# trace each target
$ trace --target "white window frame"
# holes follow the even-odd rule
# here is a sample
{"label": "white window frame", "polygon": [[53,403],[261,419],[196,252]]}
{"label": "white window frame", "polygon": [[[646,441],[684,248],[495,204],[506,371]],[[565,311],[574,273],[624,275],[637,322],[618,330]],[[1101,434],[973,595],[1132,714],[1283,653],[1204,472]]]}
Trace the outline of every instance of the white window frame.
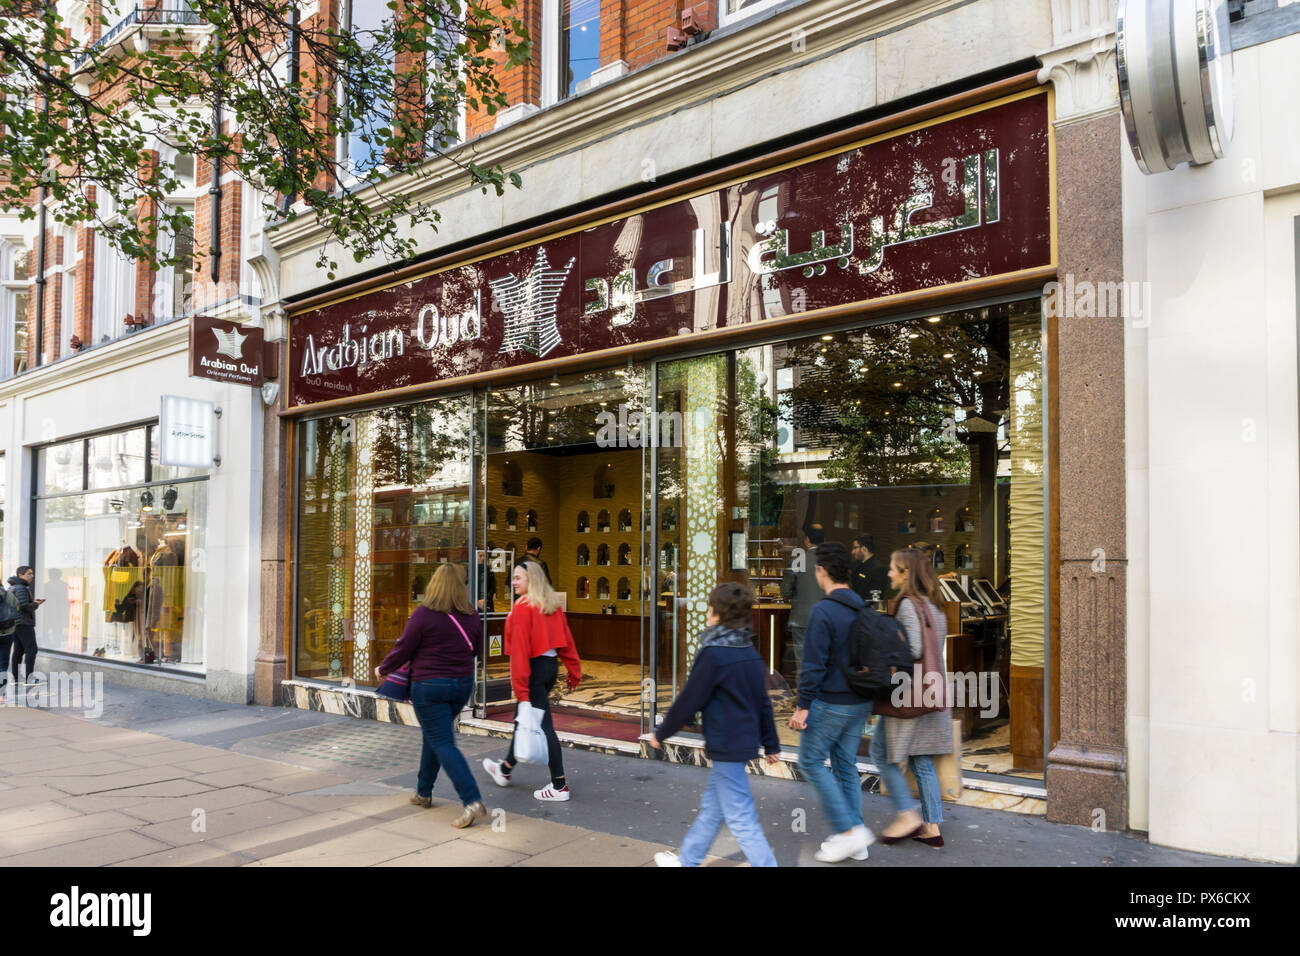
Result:
{"label": "white window frame", "polygon": [[[449,144],[448,151],[464,143],[467,137],[467,114],[466,101],[463,97],[458,104],[457,131],[457,137],[455,143]],[[426,57],[426,69],[431,70],[436,66],[434,51],[430,50]],[[428,150],[432,147],[425,141],[426,158],[431,158]],[[463,79],[463,66],[460,72]],[[424,97],[427,103],[427,91]],[[458,43],[460,38],[454,38]]]}
{"label": "white window frame", "polygon": [[31,324],[33,279],[14,279],[14,266],[17,256],[28,256],[28,249],[0,238],[0,317],[3,321],[3,327],[0,331],[0,379],[7,379],[19,374],[14,371],[15,351],[15,325],[16,311],[13,305],[18,295],[25,292],[27,296],[27,308],[28,336],[32,335]]}
{"label": "white window frame", "polygon": [[[182,318],[174,314],[175,290],[175,267],[167,266],[156,271],[151,299],[153,320]],[[179,189],[164,196],[164,202],[170,206],[183,206],[189,209],[191,221],[191,233],[193,238],[196,211],[202,190],[197,186],[197,175],[198,157],[194,157],[196,185],[186,189]],[[160,142],[157,146],[160,165],[173,165],[178,155],[178,149]],[[160,228],[159,242],[160,250],[167,254],[171,254],[174,237],[171,233]],[[194,266],[191,261],[192,284],[195,276]],[[191,295],[191,314],[193,310],[193,295]],[[165,309],[159,307],[162,302],[166,303]]]}
{"label": "white window frame", "polygon": [[[97,345],[117,340],[125,335],[124,319],[126,314],[134,314],[135,262],[110,245],[99,229],[95,229],[95,275],[90,344]],[[105,201],[109,208],[101,217],[106,224],[111,224],[123,215],[134,215],[134,207],[124,211],[114,208],[110,198],[106,196]]]}
{"label": "white window frame", "polygon": [[731,0],[719,0],[718,8],[719,26],[722,27],[742,22],[757,14],[771,9],[783,3],[789,0],[760,0],[751,7],[746,8],[736,13],[729,13],[728,8]]}
{"label": "white window frame", "polygon": [[72,354],[71,341],[75,320],[77,261],[77,249],[78,239],[76,230],[70,229],[64,235],[64,264],[61,268],[60,289],[60,328],[58,357],[63,358]]}
{"label": "white window frame", "polygon": [[558,68],[559,52],[559,22],[560,18],[559,7],[560,0],[544,0],[542,12],[541,85],[541,107],[546,108],[560,101],[560,81]]}

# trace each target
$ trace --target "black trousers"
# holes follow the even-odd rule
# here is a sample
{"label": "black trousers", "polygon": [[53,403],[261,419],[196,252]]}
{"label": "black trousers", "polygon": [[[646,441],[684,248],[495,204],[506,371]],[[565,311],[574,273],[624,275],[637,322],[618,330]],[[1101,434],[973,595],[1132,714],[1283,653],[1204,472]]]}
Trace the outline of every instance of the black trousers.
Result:
{"label": "black trousers", "polygon": [[26,661],[24,678],[29,677],[35,667],[35,662],[38,650],[34,625],[20,624],[15,628],[11,670],[15,682],[19,679],[19,667],[25,655]]}
{"label": "black trousers", "polygon": [[[541,727],[546,736],[548,744],[548,762],[553,785],[566,775],[563,766],[561,744],[555,731],[550,706],[549,695],[558,678],[559,662],[557,657],[543,656],[530,659],[529,695],[531,706],[544,712]],[[516,764],[513,737],[505,761],[511,768]],[[518,722],[514,725],[517,733]]]}

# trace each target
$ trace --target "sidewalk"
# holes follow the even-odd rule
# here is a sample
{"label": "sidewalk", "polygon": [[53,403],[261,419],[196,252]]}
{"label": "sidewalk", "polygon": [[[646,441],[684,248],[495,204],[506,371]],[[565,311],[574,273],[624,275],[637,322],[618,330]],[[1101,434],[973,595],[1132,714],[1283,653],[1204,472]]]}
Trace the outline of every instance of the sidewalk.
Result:
{"label": "sidewalk", "polygon": [[[565,749],[565,762],[574,797],[568,804],[540,804],[530,794],[546,780],[545,768],[522,767],[512,788],[495,788],[478,767],[482,757],[502,752],[502,740],[462,735],[459,742],[481,784],[490,817],[463,831],[448,826],[460,806],[444,775],[438,779],[431,811],[409,805],[421,747],[417,728],[291,709],[238,706],[104,683],[103,713],[91,720],[79,710],[0,706],[0,866],[323,866],[646,866],[657,850],[675,848],[693,817],[708,772],[694,767]],[[919,844],[874,848],[864,867],[904,865],[1219,866],[1242,862],[1153,847],[1139,835],[1049,824],[1040,818],[965,807],[945,807],[947,848],[937,852]],[[810,785],[755,776],[750,780],[762,823],[781,865],[811,865],[826,826]],[[740,865],[744,859],[725,829],[714,846],[712,865]],[[878,830],[891,816],[883,796],[863,795],[867,824]]]}

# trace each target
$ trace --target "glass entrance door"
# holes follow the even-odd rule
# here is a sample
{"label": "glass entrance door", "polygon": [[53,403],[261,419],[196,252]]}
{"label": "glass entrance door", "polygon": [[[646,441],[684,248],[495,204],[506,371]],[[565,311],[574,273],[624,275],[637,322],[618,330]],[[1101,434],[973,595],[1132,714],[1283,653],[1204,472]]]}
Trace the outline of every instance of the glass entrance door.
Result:
{"label": "glass entrance door", "polygon": [[511,720],[515,706],[504,645],[505,622],[514,600],[510,579],[515,565],[527,559],[541,564],[554,590],[560,595],[583,666],[584,682],[572,693],[560,681],[553,696],[557,729],[632,741],[640,735],[645,719],[643,710],[646,526],[644,514],[646,453],[643,442],[646,376],[639,366],[547,378],[524,385],[485,389],[478,397],[476,418],[482,433],[476,549],[477,582],[487,638],[481,665],[479,707],[483,716]]}

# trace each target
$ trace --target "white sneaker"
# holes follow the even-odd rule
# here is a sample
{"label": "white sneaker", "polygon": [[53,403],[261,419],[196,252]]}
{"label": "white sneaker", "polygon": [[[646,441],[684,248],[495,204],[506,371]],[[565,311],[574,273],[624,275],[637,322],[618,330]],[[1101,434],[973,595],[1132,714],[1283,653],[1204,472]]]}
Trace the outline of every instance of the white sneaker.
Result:
{"label": "white sneaker", "polygon": [[681,861],[676,853],[669,851],[661,851],[654,854],[654,861],[658,867],[682,867]]}
{"label": "white sneaker", "polygon": [[820,862],[837,863],[849,858],[864,860],[868,858],[867,849],[874,840],[874,834],[864,826],[857,826],[845,833],[832,835],[813,856]]}
{"label": "white sneaker", "polygon": [[494,760],[490,758],[485,758],[482,762],[482,767],[497,786],[504,787],[509,786],[510,778],[501,771],[502,761]]}
{"label": "white sneaker", "polygon": [[564,788],[557,790],[551,785],[546,785],[548,786],[533,792],[534,798],[540,801],[557,802],[567,802],[570,798],[570,790],[567,784]]}

